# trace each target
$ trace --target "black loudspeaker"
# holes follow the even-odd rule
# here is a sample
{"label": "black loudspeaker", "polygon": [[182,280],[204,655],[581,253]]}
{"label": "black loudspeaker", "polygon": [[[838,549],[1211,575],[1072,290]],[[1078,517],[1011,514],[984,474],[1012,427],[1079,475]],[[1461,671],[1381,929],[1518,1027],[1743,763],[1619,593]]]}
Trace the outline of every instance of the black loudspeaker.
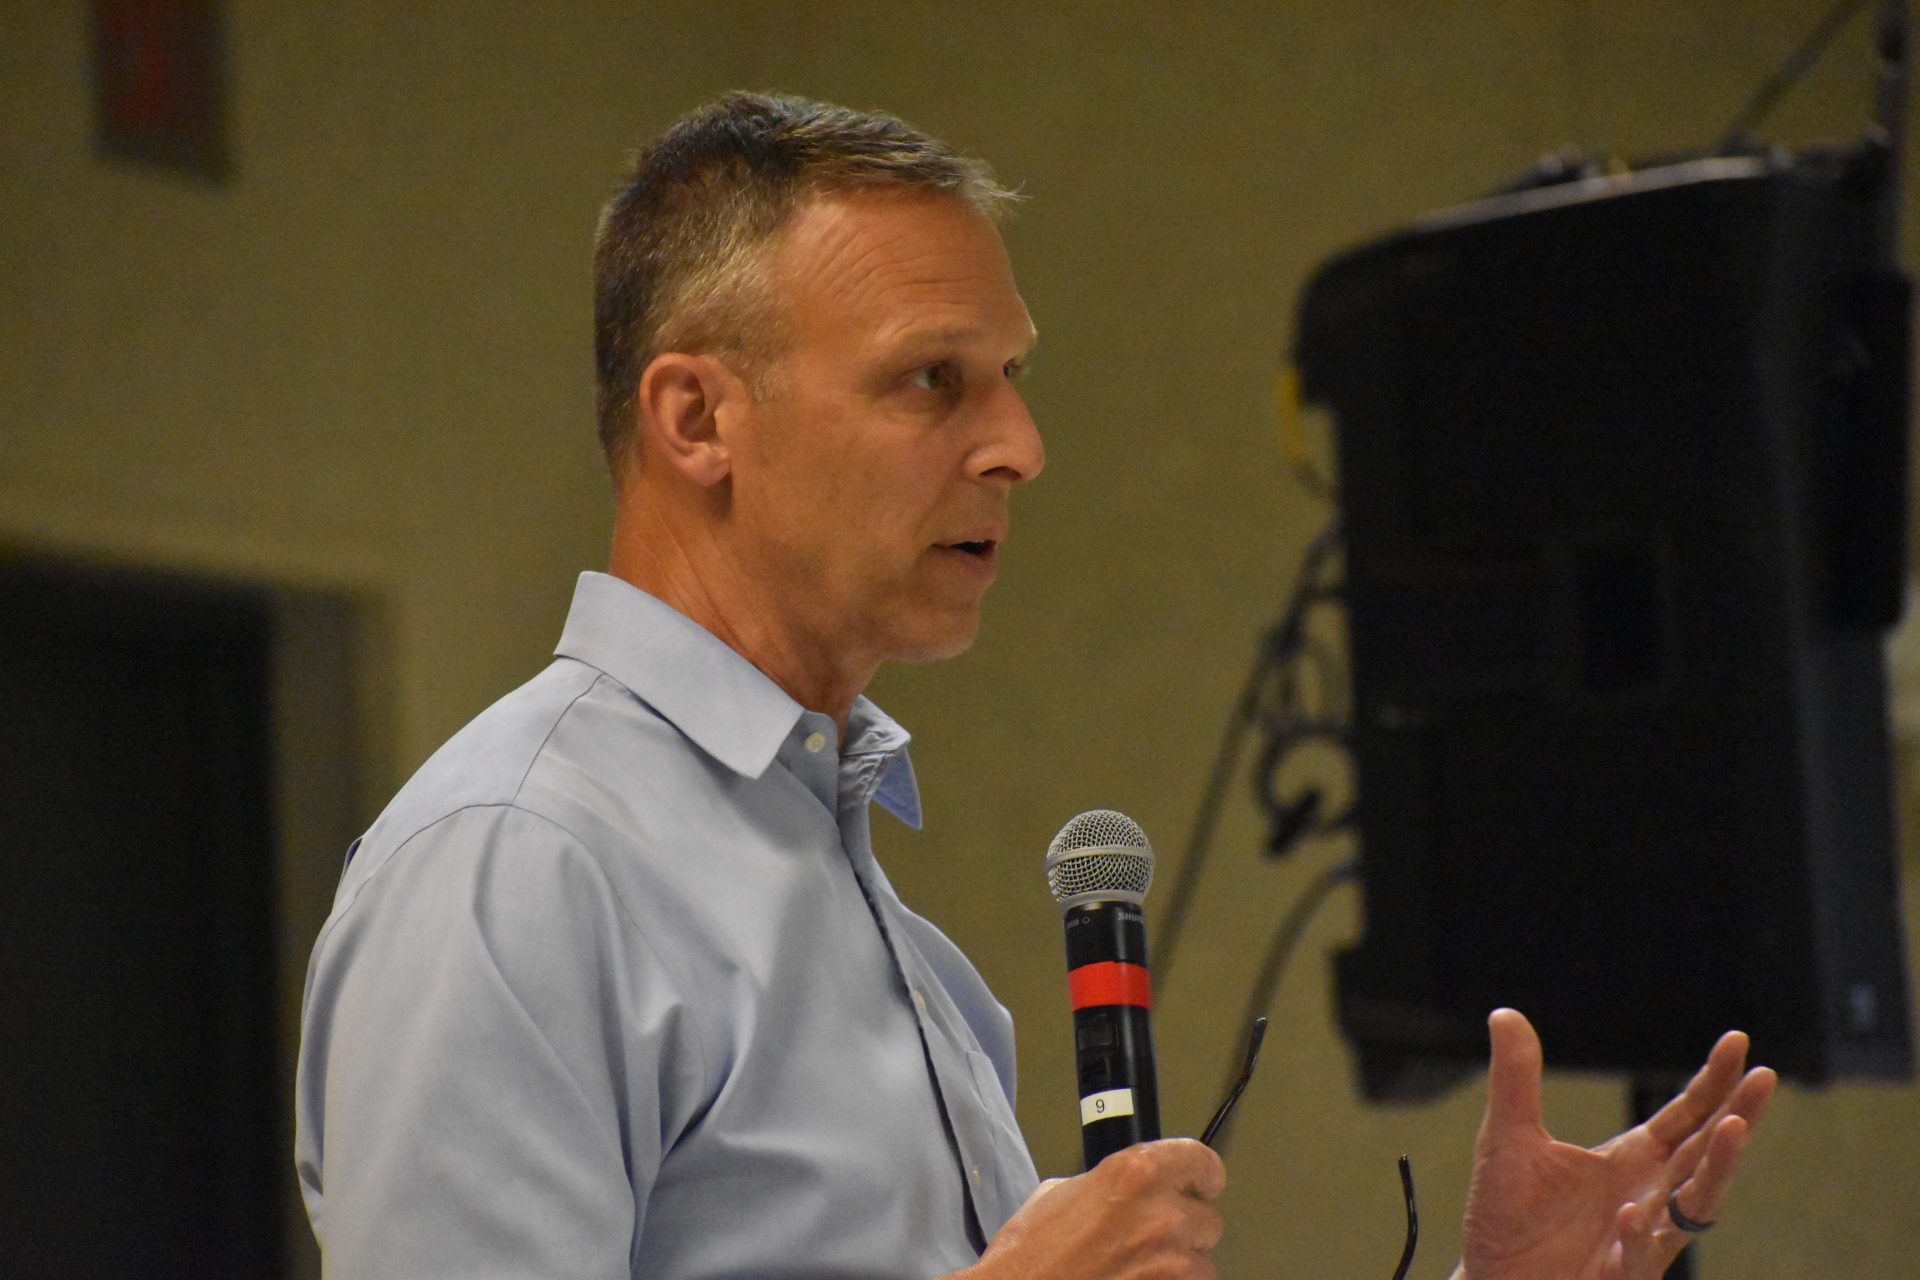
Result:
{"label": "black loudspeaker", "polygon": [[1752,1032],[1756,1058],[1802,1080],[1911,1075],[1913,1059],[1891,790],[1883,644],[1903,598],[1909,297],[1906,279],[1883,262],[1870,166],[1841,157],[1709,160],[1510,194],[1437,215],[1324,266],[1302,299],[1297,356],[1304,398],[1328,407],[1337,425],[1354,696],[1365,932],[1337,961],[1338,1015],[1369,1097],[1423,1097],[1484,1064],[1486,1012],[1506,1003],[1535,1019],[1557,1065],[1656,1076],[1690,1069],[1728,1026]]}

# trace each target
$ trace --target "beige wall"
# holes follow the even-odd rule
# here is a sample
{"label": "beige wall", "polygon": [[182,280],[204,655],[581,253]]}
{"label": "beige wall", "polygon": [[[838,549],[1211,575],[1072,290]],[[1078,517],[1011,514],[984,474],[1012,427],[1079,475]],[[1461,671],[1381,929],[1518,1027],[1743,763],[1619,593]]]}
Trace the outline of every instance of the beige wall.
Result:
{"label": "beige wall", "polygon": [[[1818,0],[1675,3],[949,4],[288,4],[235,0],[229,8],[238,173],[219,190],[94,157],[82,5],[10,5],[0,49],[0,542],[246,577],[370,602],[361,690],[371,750],[358,821],[445,735],[540,664],[556,636],[574,571],[601,564],[608,509],[590,429],[587,249],[596,210],[631,144],[726,86],[774,87],[894,110],[983,154],[1032,197],[1008,235],[1043,340],[1030,394],[1050,447],[1048,476],[1023,498],[982,643],[961,661],[884,674],[877,695],[917,733],[929,829],[915,837],[880,819],[881,851],[904,895],[950,927],[1024,1027],[1022,1115],[1043,1170],[1074,1163],[1056,918],[1038,883],[1038,853],[1065,817],[1100,803],[1127,809],[1167,848],[1177,848],[1244,664],[1323,508],[1287,478],[1272,439],[1268,388],[1301,281],[1326,254],[1420,211],[1473,196],[1569,138],[1634,155],[1704,142],[1826,6]],[[1394,1156],[1414,1154],[1428,1229],[1417,1274],[1439,1274],[1453,1252],[1477,1100],[1472,1090],[1429,1110],[1363,1110],[1329,1017],[1323,952],[1355,931],[1350,897],[1320,920],[1282,994],[1262,1074],[1238,1120],[1226,1272],[1385,1275],[1400,1244]],[[1903,1275],[1920,1245],[1920,1093],[1851,1087],[1785,1094],[1702,1270],[1710,1276]],[[1157,1022],[1170,1128],[1196,1127],[1211,1104],[1259,939],[1328,849],[1278,868],[1255,864],[1258,821],[1237,787],[1202,919]],[[1783,141],[1852,136],[1866,103],[1863,33],[1856,29],[1772,124]],[[1549,1120],[1569,1138],[1594,1141],[1617,1127],[1622,1099],[1610,1082],[1554,1080]],[[290,934],[308,936],[338,851],[292,837]]]}

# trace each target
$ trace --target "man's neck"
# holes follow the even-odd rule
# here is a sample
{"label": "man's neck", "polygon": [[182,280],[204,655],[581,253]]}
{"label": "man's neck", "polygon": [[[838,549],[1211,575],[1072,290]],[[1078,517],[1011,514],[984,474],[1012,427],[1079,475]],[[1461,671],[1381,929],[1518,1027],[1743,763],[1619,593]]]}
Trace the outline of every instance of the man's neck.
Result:
{"label": "man's neck", "polygon": [[848,655],[813,651],[781,621],[777,602],[743,579],[703,529],[690,534],[681,523],[665,517],[652,504],[623,504],[615,522],[608,572],[660,599],[726,643],[804,707],[831,717],[843,742],[852,705],[877,673],[879,662],[848,661]]}

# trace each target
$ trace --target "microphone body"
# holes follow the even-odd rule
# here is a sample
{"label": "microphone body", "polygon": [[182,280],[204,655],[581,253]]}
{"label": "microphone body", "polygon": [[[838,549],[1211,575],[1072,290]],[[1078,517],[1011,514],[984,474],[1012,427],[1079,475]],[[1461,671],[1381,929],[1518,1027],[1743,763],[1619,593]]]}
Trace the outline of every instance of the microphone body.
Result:
{"label": "microphone body", "polygon": [[1064,919],[1070,993],[1072,998],[1084,1168],[1091,1170],[1110,1153],[1161,1136],[1154,1054],[1150,1029],[1150,988],[1144,916],[1139,906],[1124,902],[1103,902],[1069,908]]}
{"label": "microphone body", "polygon": [[1045,858],[1049,888],[1062,907],[1074,1031],[1084,1166],[1090,1170],[1111,1153],[1160,1136],[1158,1093],[1150,1026],[1151,987],[1142,901],[1152,879],[1153,853],[1139,825],[1112,810],[1093,810],[1073,818],[1056,837]]}

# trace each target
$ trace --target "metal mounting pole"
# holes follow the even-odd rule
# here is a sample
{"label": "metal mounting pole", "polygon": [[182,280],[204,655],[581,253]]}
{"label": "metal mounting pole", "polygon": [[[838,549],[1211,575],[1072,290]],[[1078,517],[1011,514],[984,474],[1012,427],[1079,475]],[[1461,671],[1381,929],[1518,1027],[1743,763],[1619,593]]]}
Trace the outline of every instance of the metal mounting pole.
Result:
{"label": "metal mounting pole", "polygon": [[1899,229],[1906,107],[1906,71],[1909,21],[1906,0],[1882,0],[1876,19],[1875,48],[1877,62],[1873,118],[1868,142],[1882,153],[1881,187],[1876,219],[1877,259],[1884,265],[1896,268],[1900,257]]}

